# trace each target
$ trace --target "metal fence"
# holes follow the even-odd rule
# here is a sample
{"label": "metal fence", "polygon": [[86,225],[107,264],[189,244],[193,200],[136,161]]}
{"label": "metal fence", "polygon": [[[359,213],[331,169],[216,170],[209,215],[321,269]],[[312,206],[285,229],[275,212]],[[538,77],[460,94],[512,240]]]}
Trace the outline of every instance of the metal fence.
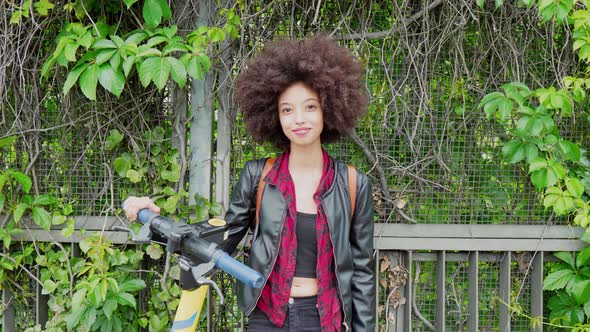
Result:
{"label": "metal fence", "polygon": [[[377,303],[378,331],[399,332],[422,331],[543,331],[543,326],[531,326],[529,317],[543,317],[543,296],[542,285],[547,266],[551,264],[553,251],[579,251],[586,245],[577,239],[584,230],[567,226],[487,225],[409,225],[380,223],[376,225],[375,236],[377,281],[378,286]],[[58,229],[48,232],[31,223],[28,231],[18,236],[20,241],[66,241],[74,243],[95,233],[101,233],[115,244],[128,244],[128,233],[109,230],[121,221],[112,218],[77,218],[77,229],[85,229],[82,235],[79,231],[72,237],[63,240]],[[35,321],[42,324],[48,319],[48,296],[41,296],[39,285],[32,284],[38,295],[29,304],[16,301],[15,294],[9,289],[3,289],[2,300],[5,306],[2,317],[3,331],[17,331],[17,322],[35,317]],[[216,322],[209,315],[208,320],[202,324],[200,331],[215,331]],[[244,322],[237,320],[231,331],[242,331]],[[233,306],[225,309],[234,311],[225,315],[239,316],[238,308]],[[140,308],[145,299],[140,296],[137,303]],[[216,315],[215,319],[223,319],[223,315]]]}

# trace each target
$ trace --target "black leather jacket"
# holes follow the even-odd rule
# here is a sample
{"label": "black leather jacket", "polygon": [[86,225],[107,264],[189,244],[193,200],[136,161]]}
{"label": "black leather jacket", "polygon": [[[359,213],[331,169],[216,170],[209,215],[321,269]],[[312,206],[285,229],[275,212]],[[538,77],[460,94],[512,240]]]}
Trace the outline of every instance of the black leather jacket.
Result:
{"label": "black leather jacket", "polygon": [[[340,295],[343,307],[345,329],[359,332],[375,330],[375,283],[373,257],[373,232],[374,228],[371,184],[366,175],[359,171],[357,179],[357,191],[355,215],[352,221],[350,215],[351,210],[347,176],[347,167],[343,162],[335,161],[336,172],[333,184],[322,196],[322,205],[327,216],[330,235],[333,247]],[[253,240],[247,264],[262,274],[267,281],[277,256],[280,239],[279,235],[283,225],[286,205],[279,190],[271,184],[266,184],[261,203],[257,236]],[[253,227],[256,205],[256,195],[260,176],[266,159],[260,159],[247,162],[234,189],[225,218],[229,225],[229,236],[223,247],[228,252],[233,252],[250,227]],[[263,289],[253,289],[238,282],[237,289],[238,304],[245,314],[249,315],[255,307]]]}

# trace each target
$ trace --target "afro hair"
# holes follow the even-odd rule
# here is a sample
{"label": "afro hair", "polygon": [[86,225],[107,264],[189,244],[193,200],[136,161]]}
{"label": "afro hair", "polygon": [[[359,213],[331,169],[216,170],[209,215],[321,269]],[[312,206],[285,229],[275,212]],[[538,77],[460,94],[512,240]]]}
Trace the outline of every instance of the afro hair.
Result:
{"label": "afro hair", "polygon": [[259,55],[255,56],[248,65],[238,76],[235,83],[235,97],[246,125],[247,132],[259,143],[269,142],[282,149],[288,149],[290,143],[282,131],[278,115],[278,99],[281,93],[296,82],[302,82],[318,94],[324,118],[324,128],[320,138],[322,143],[333,143],[354,129],[357,119],[365,113],[367,106],[367,97],[361,84],[362,68],[349,49],[340,46],[333,40],[325,36],[299,40],[281,40],[267,44]]}

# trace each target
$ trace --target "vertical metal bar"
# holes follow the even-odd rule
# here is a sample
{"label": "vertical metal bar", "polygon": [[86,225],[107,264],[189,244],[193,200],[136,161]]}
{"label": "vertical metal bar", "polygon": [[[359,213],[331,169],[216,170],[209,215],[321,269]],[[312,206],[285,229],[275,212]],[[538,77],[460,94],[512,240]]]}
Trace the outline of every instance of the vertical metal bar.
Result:
{"label": "vertical metal bar", "polygon": [[[543,251],[538,252],[534,253],[534,257],[532,261],[531,282],[531,313],[532,317],[541,319],[543,316],[543,286],[544,266],[544,262]],[[539,324],[534,324],[530,327],[532,332],[542,332],[543,328],[541,323],[539,320]]]}
{"label": "vertical metal bar", "polygon": [[[379,314],[378,316],[379,310],[379,300],[380,296],[379,292],[380,288],[380,259],[381,261],[380,253],[381,255],[380,251],[377,247],[375,250],[374,256],[375,254],[374,269],[376,278],[375,279],[375,295],[376,293],[375,300],[376,301],[375,305],[376,313],[375,311],[376,322],[380,321],[379,320]],[[388,303],[384,303],[385,306]],[[387,319],[387,317],[384,318]]]}
{"label": "vertical metal bar", "polygon": [[[49,296],[42,294],[42,285],[36,282],[36,298],[35,302],[36,316],[36,323],[41,325],[41,328],[44,329],[45,325],[48,320],[48,304]],[[38,266],[36,269],[37,278],[41,279],[40,276],[40,270]]]}
{"label": "vertical metal bar", "polygon": [[211,314],[212,310],[211,311],[212,305],[211,306],[212,298],[213,295],[212,292],[212,287],[208,287],[206,303],[207,313],[207,332],[211,332],[212,330],[212,318]]}
{"label": "vertical metal bar", "polygon": [[[138,294],[138,304],[139,312],[147,312],[147,303],[146,299],[148,295],[148,291],[146,286],[146,288],[140,290]],[[145,265],[145,261],[143,259],[139,261],[139,269],[138,278],[144,280],[149,276],[142,271],[148,270]],[[149,331],[141,326],[139,328],[139,332],[144,332]],[[72,245],[72,249],[79,247],[73,243]],[[74,250],[71,251],[74,253]]]}
{"label": "vertical metal bar", "polygon": [[474,332],[478,331],[479,323],[479,294],[478,285],[479,281],[478,277],[479,273],[479,268],[478,264],[479,260],[479,251],[473,251],[469,253],[468,281],[468,314],[467,321],[468,331],[472,331]]}
{"label": "vertical metal bar", "polygon": [[500,299],[504,302],[499,304],[499,308],[500,332],[510,332],[510,311],[508,306],[510,305],[511,273],[511,251],[506,251],[500,263],[500,286],[499,295]]}
{"label": "vertical metal bar", "polygon": [[12,291],[8,287],[4,287],[2,294],[2,303],[6,306],[2,313],[2,331],[9,332],[16,332],[16,316],[14,304],[14,297]]}
{"label": "vertical metal bar", "polygon": [[[399,332],[403,331],[405,319],[405,309],[409,302],[409,299],[406,299],[406,303],[398,306],[395,312],[391,312],[392,308],[389,299],[390,293],[384,293],[384,308],[383,312],[386,323],[386,332]],[[403,267],[405,266],[404,262],[405,258],[404,259],[405,251],[382,251],[382,255],[389,258],[390,268],[394,268],[398,266]],[[406,286],[402,286],[396,291],[405,295],[407,285]],[[394,322],[391,322],[390,317],[394,317]],[[377,288],[380,287],[378,282]]]}
{"label": "vertical metal bar", "polygon": [[413,262],[412,251],[407,251],[407,256],[406,266],[408,274],[407,277],[407,282],[405,291],[406,303],[404,306],[403,329],[404,332],[412,332],[412,316],[413,296],[412,292],[413,284],[413,278],[414,278],[412,270],[413,268]]}
{"label": "vertical metal bar", "polygon": [[436,293],[437,297],[436,304],[436,320],[435,324],[437,332],[445,332],[446,301],[445,300],[446,292],[445,288],[446,284],[446,255],[444,250],[437,253],[436,274]]}

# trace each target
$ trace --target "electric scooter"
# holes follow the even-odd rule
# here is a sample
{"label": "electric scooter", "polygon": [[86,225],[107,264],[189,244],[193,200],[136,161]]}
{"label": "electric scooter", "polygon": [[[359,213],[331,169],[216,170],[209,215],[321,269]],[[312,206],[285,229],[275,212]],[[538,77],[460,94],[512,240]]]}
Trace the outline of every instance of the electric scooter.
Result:
{"label": "electric scooter", "polygon": [[[154,241],[165,242],[168,251],[178,255],[177,260],[182,270],[191,273],[184,273],[181,279],[182,292],[171,331],[176,332],[194,332],[197,328],[201,312],[209,286],[213,287],[220,297],[220,302],[224,304],[224,298],[217,284],[208,277],[214,274],[216,268],[223,270],[250,287],[259,288],[263,286],[263,276],[249,267],[238,261],[222,250],[218,245],[228,238],[228,225],[223,219],[212,219],[208,221],[190,225],[181,221],[177,221],[158,215],[147,209],[141,209],[138,214],[138,218],[143,224],[138,234],[131,232],[133,242],[147,242]],[[193,278],[188,282],[182,282],[183,276],[186,281],[186,275]]]}

